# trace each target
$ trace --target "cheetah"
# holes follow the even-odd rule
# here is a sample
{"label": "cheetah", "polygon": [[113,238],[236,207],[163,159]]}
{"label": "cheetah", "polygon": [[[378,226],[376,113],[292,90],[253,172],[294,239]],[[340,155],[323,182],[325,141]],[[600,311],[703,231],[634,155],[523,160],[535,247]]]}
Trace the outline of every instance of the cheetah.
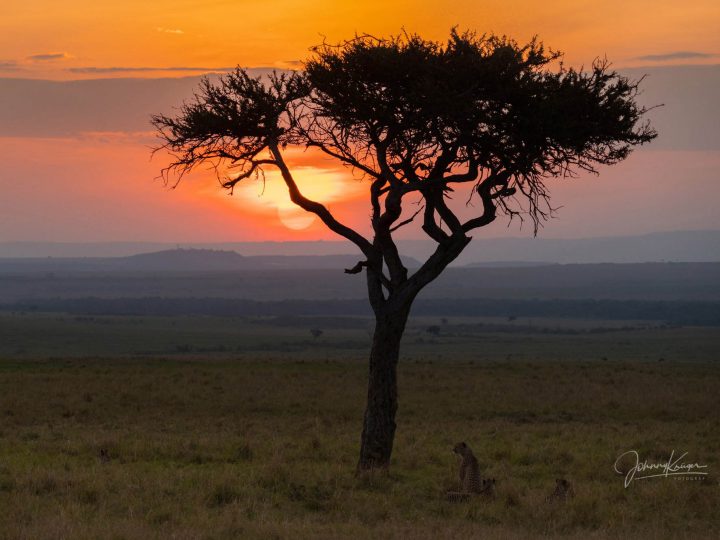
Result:
{"label": "cheetah", "polygon": [[483,479],[480,474],[478,461],[466,443],[462,442],[455,445],[452,451],[461,457],[459,472],[459,491],[455,492],[447,492],[447,498],[451,501],[464,501],[469,499],[472,494],[482,494],[493,498],[495,494],[495,479]]}
{"label": "cheetah", "polygon": [[453,447],[453,452],[459,455],[461,459],[459,471],[460,491],[470,493],[480,493],[482,489],[482,479],[480,475],[478,461],[471,450],[466,443],[460,442]]}

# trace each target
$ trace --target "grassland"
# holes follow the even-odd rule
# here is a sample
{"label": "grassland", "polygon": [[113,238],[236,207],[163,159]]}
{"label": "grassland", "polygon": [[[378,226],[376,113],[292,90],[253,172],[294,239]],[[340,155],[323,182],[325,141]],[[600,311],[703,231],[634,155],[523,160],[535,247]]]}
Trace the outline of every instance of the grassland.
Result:
{"label": "grassland", "polygon": [[[237,359],[277,358],[313,360],[366,359],[373,325],[370,319],[359,317],[278,317],[268,318],[185,316],[163,317],[81,316],[56,313],[42,314],[18,314],[0,313],[0,358],[136,357],[221,356]],[[649,321],[617,321],[529,318],[519,318],[511,322],[504,318],[463,318],[415,317],[410,320],[403,341],[403,355],[413,360],[451,360],[458,359],[479,361],[524,360],[597,360],[702,362],[719,360],[720,344],[717,327],[667,327]],[[317,340],[309,332],[316,327],[324,331]],[[437,327],[437,334],[427,332],[430,327]]]}
{"label": "grassland", "polygon": [[[365,392],[367,321],[257,321],[204,318],[88,319],[53,316],[1,318],[0,379],[0,538],[438,538],[449,537],[524,538],[540,536],[578,538],[717,538],[720,534],[720,485],[720,441],[718,341],[713,331],[700,328],[660,328],[592,331],[579,323],[535,322],[536,331],[497,328],[498,321],[449,320],[435,336],[425,332],[430,320],[416,320],[409,330],[400,371],[400,405],[394,459],[390,474],[356,478],[354,472]],[[617,455],[632,448],[651,461],[666,459],[671,451],[688,452],[689,460],[707,465],[710,475],[704,482],[662,478],[635,481],[627,490],[612,467]],[[455,486],[456,462],[449,448],[463,439],[475,450],[484,473],[497,479],[497,498],[458,504],[444,501],[443,492]],[[571,479],[577,496],[566,503],[546,503],[556,477]],[[325,332],[316,340],[308,332],[313,322]],[[100,461],[100,449],[108,449],[109,462]]]}

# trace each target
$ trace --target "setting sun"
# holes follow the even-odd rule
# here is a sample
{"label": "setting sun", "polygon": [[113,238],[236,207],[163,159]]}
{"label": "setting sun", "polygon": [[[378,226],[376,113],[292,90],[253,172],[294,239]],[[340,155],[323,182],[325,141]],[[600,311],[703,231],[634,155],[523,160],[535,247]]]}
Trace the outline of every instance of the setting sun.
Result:
{"label": "setting sun", "polygon": [[[288,149],[288,162],[295,165],[294,177],[302,193],[310,199],[320,202],[331,209],[337,203],[362,200],[368,188],[368,183],[352,175],[349,170],[338,166],[316,151],[297,149]],[[269,219],[276,219],[289,230],[304,230],[316,223],[315,215],[304,211],[291,201],[287,187],[276,167],[268,166],[263,173],[244,180],[235,187],[232,193],[233,202],[244,208],[258,207],[268,214]],[[233,178],[233,173],[228,173],[229,178]]]}

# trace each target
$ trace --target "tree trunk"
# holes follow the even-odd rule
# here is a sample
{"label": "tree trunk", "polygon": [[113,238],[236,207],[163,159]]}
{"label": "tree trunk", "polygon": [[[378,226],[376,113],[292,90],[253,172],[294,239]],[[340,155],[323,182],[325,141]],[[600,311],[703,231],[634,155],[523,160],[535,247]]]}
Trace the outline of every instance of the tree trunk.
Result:
{"label": "tree trunk", "polygon": [[404,307],[392,313],[377,313],[369,364],[369,376],[367,406],[365,411],[360,454],[357,470],[359,472],[380,468],[386,469],[389,465],[396,427],[395,418],[397,407],[397,367],[401,340],[409,313],[410,301]]}

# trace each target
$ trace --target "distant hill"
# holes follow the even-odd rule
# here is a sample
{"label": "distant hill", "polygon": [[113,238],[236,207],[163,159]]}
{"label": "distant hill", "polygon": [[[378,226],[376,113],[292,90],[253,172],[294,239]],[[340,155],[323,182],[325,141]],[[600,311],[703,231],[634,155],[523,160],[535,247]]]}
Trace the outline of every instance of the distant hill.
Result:
{"label": "distant hill", "polygon": [[[204,272],[285,269],[332,269],[339,270],[353,266],[360,260],[358,255],[286,255],[244,256],[234,251],[209,249],[170,249],[155,252],[132,255],[124,257],[46,257],[0,258],[0,273],[11,273],[62,272],[66,273],[87,272]],[[406,257],[405,262],[410,268],[419,266],[418,261]]]}
{"label": "distant hill", "polygon": [[[484,238],[480,236],[474,238],[452,266],[479,265],[484,266],[488,263],[505,266],[535,265],[552,263],[573,264],[603,263],[682,262],[720,262],[720,230],[682,231],[661,232],[635,236],[562,239],[539,237]],[[248,258],[263,256],[274,257],[263,262],[276,266],[301,264],[303,268],[320,267],[337,267],[336,260],[328,258],[322,260],[310,259],[303,263],[303,258],[319,256],[341,256],[342,264],[355,265],[357,249],[350,242],[336,241],[301,241],[297,242],[238,242],[216,243],[186,243],[181,246],[185,251],[196,250],[234,251]],[[151,252],[171,251],[180,248],[177,243],[125,242],[83,243],[21,242],[0,242],[0,259],[49,257],[58,258],[116,258]],[[408,257],[408,266],[416,266],[432,252],[434,243],[423,240],[399,240],[398,245],[401,253]],[[283,256],[302,257],[298,259],[282,259]]]}
{"label": "distant hill", "polygon": [[[171,270],[186,271],[205,271],[245,269],[254,265],[252,261],[236,252],[232,251],[201,249],[172,249],[155,252],[138,254],[127,257],[101,259],[103,265],[113,269],[122,270],[167,271]],[[92,263],[93,259],[76,261],[75,264]]]}

